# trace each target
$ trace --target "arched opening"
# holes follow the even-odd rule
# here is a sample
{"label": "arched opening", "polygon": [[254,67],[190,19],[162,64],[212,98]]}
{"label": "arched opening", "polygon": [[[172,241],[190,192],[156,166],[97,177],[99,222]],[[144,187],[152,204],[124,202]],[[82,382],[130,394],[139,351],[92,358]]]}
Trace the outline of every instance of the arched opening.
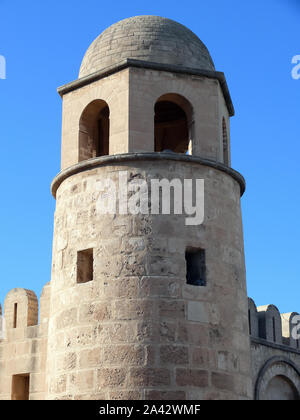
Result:
{"label": "arched opening", "polygon": [[286,377],[281,375],[277,375],[272,378],[269,382],[266,389],[265,394],[263,400],[299,400],[299,395],[297,389],[293,383],[290,379]]}
{"label": "arched opening", "polygon": [[107,155],[109,154],[109,108],[106,102],[102,100],[95,100],[88,105],[83,112],[80,119],[79,130],[79,161],[86,160],[95,157]]}
{"label": "arched opening", "polygon": [[193,118],[192,108],[189,102],[184,98],[176,94],[165,94],[155,104],[154,128],[155,150],[157,152],[170,151],[177,153],[192,154]]}
{"label": "arched opening", "polygon": [[229,165],[229,160],[228,143],[228,139],[227,128],[225,118],[223,118],[222,125],[223,146],[223,161],[225,165]]}

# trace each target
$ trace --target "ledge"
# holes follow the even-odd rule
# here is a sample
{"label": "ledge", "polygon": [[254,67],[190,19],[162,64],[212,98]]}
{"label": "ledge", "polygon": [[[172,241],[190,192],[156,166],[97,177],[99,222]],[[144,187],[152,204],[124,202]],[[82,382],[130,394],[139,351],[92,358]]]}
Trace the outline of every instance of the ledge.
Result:
{"label": "ledge", "polygon": [[300,350],[298,350],[287,345],[270,342],[262,338],[252,337],[250,337],[251,343],[258,344],[280,350],[287,352],[296,353],[294,354],[300,355]]}
{"label": "ledge", "polygon": [[125,59],[117,64],[106,68],[102,70],[59,87],[57,90],[61,97],[65,94],[82,87],[93,82],[130,67],[150,69],[154,70],[191,75],[201,76],[213,79],[217,79],[219,81],[228,109],[229,115],[233,117],[235,113],[234,108],[228,87],[224,73],[222,72],[203,70],[180,66],[165,64],[151,62],[133,59]]}
{"label": "ledge", "polygon": [[143,161],[154,161],[167,160],[191,163],[207,166],[223,172],[229,175],[240,184],[241,196],[244,194],[246,185],[244,177],[240,173],[221,163],[212,160],[194,156],[190,156],[182,154],[160,152],[149,152],[147,153],[131,153],[105,156],[93,158],[80,162],[60,172],[54,179],[51,185],[51,190],[52,194],[56,199],[56,192],[62,182],[70,176],[89,170],[103,166],[126,162]]}

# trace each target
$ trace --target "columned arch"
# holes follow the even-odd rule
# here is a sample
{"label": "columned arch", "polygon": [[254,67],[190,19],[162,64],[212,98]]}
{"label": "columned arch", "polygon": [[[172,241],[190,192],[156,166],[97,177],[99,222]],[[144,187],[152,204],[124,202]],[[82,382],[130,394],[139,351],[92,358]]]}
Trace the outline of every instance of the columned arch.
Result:
{"label": "columned arch", "polygon": [[193,109],[190,103],[181,95],[169,93],[162,96],[158,99],[155,105],[154,128],[155,152],[170,151],[177,153],[192,154],[192,144],[194,133]]}
{"label": "columned arch", "polygon": [[86,160],[95,157],[107,155],[109,154],[109,115],[110,113],[109,108],[106,102],[102,100],[95,100],[86,107],[81,116],[79,124],[79,161]]}

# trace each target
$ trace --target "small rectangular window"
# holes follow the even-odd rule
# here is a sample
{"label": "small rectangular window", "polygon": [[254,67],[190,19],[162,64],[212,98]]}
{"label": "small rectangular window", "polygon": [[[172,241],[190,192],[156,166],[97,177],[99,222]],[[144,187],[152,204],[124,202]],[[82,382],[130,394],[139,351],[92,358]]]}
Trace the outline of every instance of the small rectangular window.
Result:
{"label": "small rectangular window", "polygon": [[185,256],[186,260],[186,274],[187,284],[197,286],[206,286],[206,269],[205,254],[205,250],[201,249],[189,248],[191,249],[187,249]]}
{"label": "small rectangular window", "polygon": [[249,335],[252,335],[251,320],[251,313],[249,309],[248,311],[248,321],[249,331]]}
{"label": "small rectangular window", "polygon": [[13,328],[17,328],[17,313],[18,305],[16,302],[14,305],[14,315],[13,324]]}
{"label": "small rectangular window", "polygon": [[273,316],[272,320],[273,334],[273,341],[276,342],[276,330],[275,319]]}
{"label": "small rectangular window", "polygon": [[14,400],[29,400],[29,393],[30,375],[28,374],[23,374],[19,375],[13,375],[12,380],[12,390],[11,399]]}
{"label": "small rectangular window", "polygon": [[77,283],[85,283],[93,280],[93,268],[94,262],[93,253],[93,249],[89,249],[87,250],[79,251],[77,254]]}

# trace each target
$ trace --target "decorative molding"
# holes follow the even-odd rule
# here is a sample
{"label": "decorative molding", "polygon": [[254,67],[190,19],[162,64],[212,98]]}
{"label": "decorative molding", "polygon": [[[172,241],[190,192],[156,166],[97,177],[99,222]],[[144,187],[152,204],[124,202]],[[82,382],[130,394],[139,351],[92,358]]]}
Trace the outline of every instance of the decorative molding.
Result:
{"label": "decorative molding", "polygon": [[218,80],[220,84],[228,109],[229,115],[234,116],[235,112],[233,104],[227,83],[225,76],[223,72],[204,70],[174,65],[157,63],[127,58],[127,59],[120,61],[118,64],[107,67],[106,68],[59,87],[57,90],[61,97],[65,94],[89,84],[118,72],[127,68],[141,68],[153,70],[169,72],[190,75],[209,78]]}
{"label": "decorative molding", "polygon": [[56,192],[62,182],[69,177],[78,173],[97,168],[102,166],[115,164],[124,162],[143,161],[158,161],[169,160],[197,164],[214,168],[227,174],[240,184],[241,196],[244,194],[246,185],[244,177],[240,173],[225,165],[219,162],[195,156],[190,156],[181,154],[162,152],[151,152],[149,153],[131,153],[105,156],[93,158],[80,162],[60,172],[54,179],[51,185],[51,190],[52,194],[56,199]]}

